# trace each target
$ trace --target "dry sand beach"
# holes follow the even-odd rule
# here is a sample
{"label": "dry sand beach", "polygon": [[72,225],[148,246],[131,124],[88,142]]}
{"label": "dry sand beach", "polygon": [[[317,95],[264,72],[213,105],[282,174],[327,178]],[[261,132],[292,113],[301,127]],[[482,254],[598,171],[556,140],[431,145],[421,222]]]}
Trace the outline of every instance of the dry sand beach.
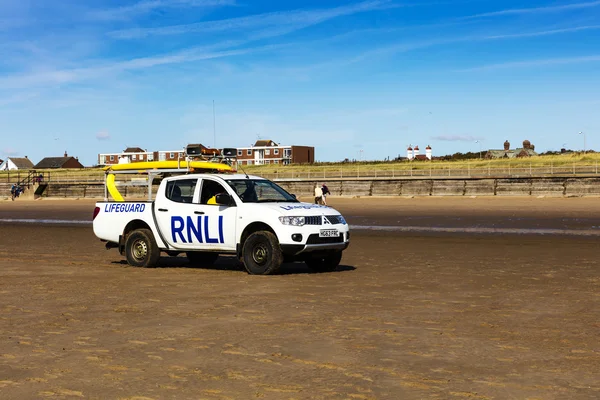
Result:
{"label": "dry sand beach", "polygon": [[[301,264],[286,265],[279,276],[248,276],[232,257],[224,257],[212,268],[190,268],[185,257],[165,257],[157,269],[130,268],[115,250],[106,251],[88,224],[70,221],[90,221],[94,201],[30,201],[0,202],[0,388],[2,399],[55,398],[124,399],[414,399],[432,398],[449,399],[595,399],[600,397],[600,345],[600,272],[598,262],[599,198],[482,198],[346,199],[332,198],[329,203],[344,213],[353,227],[351,243],[337,272],[314,275]],[[512,234],[485,234],[485,229],[515,230]],[[415,228],[402,230],[372,230],[381,227]],[[53,224],[40,224],[39,219],[60,220]]]}

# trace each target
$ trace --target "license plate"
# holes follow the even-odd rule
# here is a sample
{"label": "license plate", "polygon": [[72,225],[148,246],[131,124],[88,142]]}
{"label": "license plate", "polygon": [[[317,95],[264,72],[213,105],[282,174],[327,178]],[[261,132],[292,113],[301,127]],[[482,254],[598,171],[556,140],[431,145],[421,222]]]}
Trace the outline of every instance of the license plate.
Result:
{"label": "license plate", "polygon": [[320,230],[320,232],[319,236],[322,237],[338,237],[339,235],[339,231],[335,229],[328,229],[326,230]]}

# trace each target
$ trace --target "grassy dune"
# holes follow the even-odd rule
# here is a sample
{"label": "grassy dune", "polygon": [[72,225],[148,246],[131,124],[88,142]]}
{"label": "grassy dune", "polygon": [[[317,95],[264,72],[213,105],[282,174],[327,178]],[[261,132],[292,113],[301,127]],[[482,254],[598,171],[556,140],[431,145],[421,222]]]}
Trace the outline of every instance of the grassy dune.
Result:
{"label": "grassy dune", "polygon": [[[246,173],[257,175],[263,175],[270,178],[281,177],[311,177],[368,176],[392,176],[393,171],[404,175],[411,171],[415,171],[418,175],[422,175],[431,173],[441,175],[448,174],[453,171],[457,173],[471,171],[494,173],[527,173],[533,171],[548,173],[567,173],[584,171],[588,173],[595,171],[600,163],[600,153],[575,153],[562,155],[540,156],[531,158],[457,161],[428,161],[398,162],[370,161],[351,163],[317,163],[309,165],[290,165],[286,166],[273,164],[260,166],[252,165],[242,167]],[[64,169],[50,170],[39,170],[45,174],[49,173],[52,181],[97,181],[103,179],[104,172],[99,168],[88,168],[81,170],[68,170]],[[14,182],[18,176],[22,178],[27,177],[27,171],[0,171],[0,183]]]}

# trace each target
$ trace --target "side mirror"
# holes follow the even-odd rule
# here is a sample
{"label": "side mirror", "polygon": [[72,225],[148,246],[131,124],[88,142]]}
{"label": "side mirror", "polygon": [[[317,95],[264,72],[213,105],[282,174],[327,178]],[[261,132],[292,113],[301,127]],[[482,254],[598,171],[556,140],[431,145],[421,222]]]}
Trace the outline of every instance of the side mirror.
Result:
{"label": "side mirror", "polygon": [[233,200],[231,196],[228,194],[218,194],[216,197],[216,203],[220,205],[228,206],[233,204]]}
{"label": "side mirror", "polygon": [[291,196],[295,199],[297,199],[297,196],[295,194],[291,194]]}

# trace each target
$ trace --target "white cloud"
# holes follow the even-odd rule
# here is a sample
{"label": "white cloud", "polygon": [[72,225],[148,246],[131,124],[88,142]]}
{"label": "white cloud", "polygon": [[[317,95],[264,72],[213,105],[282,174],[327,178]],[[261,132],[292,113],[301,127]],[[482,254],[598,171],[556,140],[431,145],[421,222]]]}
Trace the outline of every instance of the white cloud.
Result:
{"label": "white cloud", "polygon": [[0,78],[0,89],[31,87],[49,85],[58,85],[95,79],[107,74],[144,69],[163,65],[176,64],[235,56],[272,49],[278,46],[262,46],[264,47],[249,48],[236,50],[214,51],[206,51],[206,48],[197,48],[185,49],[171,54],[159,55],[109,63],[103,65],[69,69],[43,71],[27,74],[7,76]]}
{"label": "white cloud", "polygon": [[594,62],[600,62],[600,55],[593,55],[595,56],[572,57],[548,59],[521,61],[516,61],[499,63],[470,68],[461,70],[461,72],[466,72],[492,70],[516,68],[541,67],[547,66],[560,65],[576,64]]}
{"label": "white cloud", "polygon": [[100,10],[94,10],[88,13],[88,18],[105,21],[127,20],[141,14],[149,13],[157,9],[168,8],[201,7],[208,7],[229,6],[237,4],[235,0],[144,0],[132,5]]}
{"label": "white cloud", "polygon": [[434,136],[429,139],[440,141],[461,142],[473,142],[479,140],[479,141],[484,140],[480,137],[476,137],[469,135],[440,135],[438,136]]}
{"label": "white cloud", "polygon": [[98,140],[102,140],[100,141],[109,140],[111,136],[110,135],[107,131],[101,131],[96,134],[97,141]]}
{"label": "white cloud", "polygon": [[197,32],[214,32],[280,26],[288,26],[292,28],[282,30],[282,34],[320,23],[337,17],[386,8],[391,6],[389,0],[371,0],[359,3],[327,9],[305,10],[296,10],[258,14],[249,16],[201,22],[190,24],[178,25],[156,28],[141,28],[120,30],[109,33],[113,38],[126,39],[142,38],[148,36],[171,35],[185,34]]}
{"label": "white cloud", "polygon": [[18,150],[17,152],[14,148],[10,148],[10,147],[8,148],[4,148],[2,152],[4,156],[9,157],[13,157],[18,155]]}
{"label": "white cloud", "polygon": [[535,14],[552,12],[556,12],[590,8],[600,6],[600,1],[592,1],[590,2],[575,3],[569,4],[552,6],[540,7],[501,10],[493,12],[481,13],[466,17],[467,19],[474,18],[490,17],[510,15]]}

